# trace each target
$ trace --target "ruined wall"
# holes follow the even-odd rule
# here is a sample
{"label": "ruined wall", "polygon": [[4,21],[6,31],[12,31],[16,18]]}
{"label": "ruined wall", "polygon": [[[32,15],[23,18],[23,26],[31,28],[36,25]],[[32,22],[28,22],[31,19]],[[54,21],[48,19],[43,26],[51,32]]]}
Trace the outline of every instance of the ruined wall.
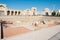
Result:
{"label": "ruined wall", "polygon": [[43,20],[52,20],[59,21],[60,19],[60,17],[53,17],[41,16],[1,16],[0,19],[1,20],[14,22],[18,21],[25,22],[30,22]]}

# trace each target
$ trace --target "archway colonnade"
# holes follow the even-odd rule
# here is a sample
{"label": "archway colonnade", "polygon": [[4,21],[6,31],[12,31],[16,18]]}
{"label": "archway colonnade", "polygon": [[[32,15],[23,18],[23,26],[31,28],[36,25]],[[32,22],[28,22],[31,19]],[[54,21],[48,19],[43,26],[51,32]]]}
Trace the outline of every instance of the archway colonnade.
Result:
{"label": "archway colonnade", "polygon": [[21,11],[12,11],[8,10],[7,13],[7,15],[21,15]]}

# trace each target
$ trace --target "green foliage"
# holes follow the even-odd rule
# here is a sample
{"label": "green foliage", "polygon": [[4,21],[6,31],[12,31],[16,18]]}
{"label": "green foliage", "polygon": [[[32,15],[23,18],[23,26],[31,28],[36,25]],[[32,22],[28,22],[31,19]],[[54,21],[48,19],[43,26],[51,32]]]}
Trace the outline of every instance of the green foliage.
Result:
{"label": "green foliage", "polygon": [[54,10],[51,15],[54,16],[56,16],[56,12]]}

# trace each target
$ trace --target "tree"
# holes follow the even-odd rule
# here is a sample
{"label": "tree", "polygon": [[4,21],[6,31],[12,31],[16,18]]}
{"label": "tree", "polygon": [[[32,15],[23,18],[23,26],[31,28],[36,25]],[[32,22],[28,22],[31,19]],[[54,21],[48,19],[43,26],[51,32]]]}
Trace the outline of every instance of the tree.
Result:
{"label": "tree", "polygon": [[54,16],[56,16],[56,12],[54,10],[51,15]]}

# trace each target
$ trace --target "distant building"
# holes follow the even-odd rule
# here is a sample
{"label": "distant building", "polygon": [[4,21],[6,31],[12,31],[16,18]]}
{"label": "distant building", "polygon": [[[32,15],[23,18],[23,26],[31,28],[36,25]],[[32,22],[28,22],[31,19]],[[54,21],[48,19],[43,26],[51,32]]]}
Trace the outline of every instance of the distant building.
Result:
{"label": "distant building", "polygon": [[15,15],[22,15],[20,16],[24,15],[28,16],[26,15],[37,15],[37,8],[33,7],[32,7],[31,11],[30,9],[23,10],[25,11],[19,10],[8,9],[6,5],[4,4],[0,4],[0,15],[12,15],[10,16]]}
{"label": "distant building", "polygon": [[45,8],[42,12],[41,10],[41,14],[45,16],[51,15],[51,13],[52,11],[48,9],[50,8]]}
{"label": "distant building", "polygon": [[60,16],[60,8],[56,13],[57,16]]}
{"label": "distant building", "polygon": [[21,10],[18,10],[8,9],[5,4],[0,4],[0,15],[21,15]]}
{"label": "distant building", "polygon": [[45,15],[46,16],[51,15],[51,13],[52,11],[47,8],[46,8],[42,11],[41,12],[37,11],[37,8],[35,7],[30,8],[32,9],[20,10],[8,9],[6,5],[4,4],[0,4],[0,15],[6,15],[9,16],[7,15],[12,16],[16,15],[14,16],[18,15],[23,16],[23,15],[28,16],[37,16],[35,15],[41,16]]}
{"label": "distant building", "polygon": [[28,15],[29,16],[33,15],[33,14],[30,9],[26,9],[26,11],[25,9],[23,13],[27,16]]}
{"label": "distant building", "polygon": [[36,7],[32,7],[32,9],[31,10],[34,16],[37,15],[37,8]]}
{"label": "distant building", "polygon": [[4,4],[0,4],[0,15],[6,15],[6,5]]}

